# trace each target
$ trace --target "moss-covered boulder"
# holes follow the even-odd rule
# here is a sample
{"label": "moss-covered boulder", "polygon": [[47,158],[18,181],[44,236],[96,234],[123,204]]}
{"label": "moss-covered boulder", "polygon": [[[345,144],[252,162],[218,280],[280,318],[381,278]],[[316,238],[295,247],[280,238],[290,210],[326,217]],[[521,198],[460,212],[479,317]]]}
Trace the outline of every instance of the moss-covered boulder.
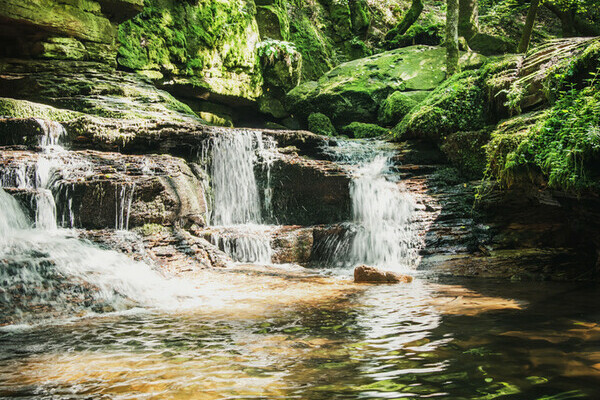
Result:
{"label": "moss-covered boulder", "polygon": [[143,0],[90,0],[68,1],[40,0],[0,0],[0,29],[3,39],[0,48],[0,57],[20,57],[49,58],[99,61],[110,64],[115,64],[115,39],[117,35],[117,24],[132,17],[142,9]]}
{"label": "moss-covered boulder", "polygon": [[395,125],[419,103],[411,96],[399,91],[397,91],[389,95],[380,106],[378,116],[378,122],[383,125]]}
{"label": "moss-covered boulder", "polygon": [[308,118],[308,123],[309,131],[318,134],[328,136],[334,136],[338,134],[332,123],[330,119],[325,115],[321,113],[312,113]]}
{"label": "moss-covered boulder", "polygon": [[514,53],[517,47],[516,43],[510,39],[499,36],[495,36],[483,33],[476,33],[468,42],[469,46],[475,51],[485,55],[494,55],[510,53]]}
{"label": "moss-covered boulder", "polygon": [[490,129],[483,129],[483,130],[467,132],[458,132],[448,135],[441,149],[451,163],[459,170],[462,175],[468,179],[482,179],[487,163],[485,146],[490,139]]}
{"label": "moss-covered boulder", "polygon": [[353,122],[341,128],[341,133],[350,137],[357,138],[357,139],[364,138],[370,138],[386,136],[392,133],[387,129],[375,124],[364,123],[358,122]]}
{"label": "moss-covered boulder", "polygon": [[[20,100],[41,103],[62,109],[109,118],[115,118],[131,120],[162,120],[169,119],[183,121],[192,120],[197,121],[198,117],[187,105],[179,101],[167,92],[158,89],[142,76],[130,72],[116,71],[105,64],[88,62],[49,60],[12,60],[0,65],[0,93],[6,93]],[[28,107],[33,103],[17,103],[11,116],[34,116],[18,114],[23,110],[31,108],[36,114],[44,111],[44,107],[39,105]]]}
{"label": "moss-covered boulder", "polygon": [[449,134],[460,131],[470,131],[482,129],[486,125],[488,118],[486,104],[486,94],[482,88],[483,84],[481,76],[477,71],[467,71],[453,77],[442,84],[417,107],[404,117],[400,123],[394,128],[394,134],[396,138],[424,138],[436,142],[443,140]]}
{"label": "moss-covered boulder", "polygon": [[[445,49],[437,47],[423,46],[413,46],[382,53],[342,64],[327,73],[317,81],[302,84],[288,93],[286,100],[289,110],[294,114],[306,117],[312,112],[320,112],[328,115],[337,127],[353,121],[364,122],[376,122],[379,105],[394,91],[420,91],[433,90],[445,80]],[[483,58],[472,54],[463,56],[461,61],[464,67],[472,67],[483,63]]]}
{"label": "moss-covered boulder", "polygon": [[213,96],[224,102],[234,102],[240,99],[254,101],[261,95],[262,79],[256,56],[255,48],[260,40],[255,15],[254,1],[233,0],[189,2],[174,0],[146,0],[143,12],[135,18],[120,25],[118,39],[120,45],[118,61],[123,68],[139,71],[156,71],[165,78],[155,80],[165,88],[182,96],[209,98]]}
{"label": "moss-covered boulder", "polygon": [[423,25],[416,23],[409,28],[405,34],[393,36],[392,38],[387,40],[384,44],[387,49],[392,49],[415,45],[440,45],[444,38],[445,29],[444,25],[440,23],[436,23],[428,25]]}

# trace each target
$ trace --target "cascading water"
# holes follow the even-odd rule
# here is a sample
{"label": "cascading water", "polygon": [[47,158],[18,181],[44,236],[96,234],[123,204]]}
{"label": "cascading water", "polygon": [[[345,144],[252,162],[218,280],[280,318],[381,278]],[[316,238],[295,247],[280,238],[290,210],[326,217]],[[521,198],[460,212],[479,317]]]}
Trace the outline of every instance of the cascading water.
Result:
{"label": "cascading water", "polygon": [[[0,172],[0,184],[18,193],[23,192],[31,194],[33,224],[24,212],[15,198],[0,187],[0,324],[40,318],[40,313],[50,316],[79,314],[88,311],[104,311],[121,310],[138,305],[169,308],[195,304],[201,298],[192,285],[176,279],[167,279],[143,263],[134,261],[120,253],[101,249],[90,242],[78,239],[73,231],[58,228],[55,196],[67,204],[68,216],[63,214],[60,218],[63,226],[73,227],[74,219],[68,185],[62,187],[61,182],[69,179],[74,171],[80,177],[92,172],[89,165],[59,145],[66,132],[60,124],[39,120],[44,133],[40,138],[41,153],[20,152],[12,158],[7,158],[8,162]],[[121,191],[116,193],[117,213],[115,220],[116,229],[127,229],[131,205],[135,184],[122,186]]]}
{"label": "cascading water", "polygon": [[7,322],[26,321],[30,318],[40,319],[40,312],[47,312],[49,316],[79,314],[83,311],[109,311],[122,310],[139,305],[164,308],[170,308],[194,305],[201,299],[197,290],[190,284],[178,279],[167,279],[143,263],[134,261],[121,253],[101,249],[89,242],[76,238],[69,230],[60,230],[50,233],[44,230],[32,227],[16,200],[0,188],[0,288],[0,325]]}
{"label": "cascading water", "polygon": [[340,141],[337,147],[329,149],[331,156],[348,169],[353,176],[350,187],[353,220],[344,226],[341,234],[335,235],[326,241],[323,252],[329,263],[338,266],[354,266],[358,264],[366,264],[400,271],[414,268],[418,261],[418,252],[420,245],[420,239],[414,224],[414,215],[416,208],[415,200],[411,194],[402,188],[391,173],[391,158],[395,153],[377,142],[360,142]]}
{"label": "cascading water", "polygon": [[[244,234],[232,236],[212,234],[212,241],[238,262],[271,263],[270,232],[262,228],[263,210],[268,214],[271,210],[270,205],[271,191],[269,182],[270,178],[270,168],[276,153],[276,142],[271,138],[264,138],[260,132],[248,131],[239,131],[235,133],[225,132],[211,138],[204,143],[201,162],[209,166],[208,171],[211,178],[212,200],[212,208],[210,218],[211,225],[228,227],[239,226]],[[267,182],[263,194],[264,204],[261,204],[261,197],[255,171],[256,166],[261,166],[266,169]]]}

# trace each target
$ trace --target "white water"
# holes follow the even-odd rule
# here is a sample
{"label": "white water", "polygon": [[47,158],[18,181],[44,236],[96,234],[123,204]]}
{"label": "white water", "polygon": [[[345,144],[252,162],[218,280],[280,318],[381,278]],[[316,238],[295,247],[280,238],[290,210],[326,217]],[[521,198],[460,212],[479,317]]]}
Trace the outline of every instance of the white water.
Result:
{"label": "white water", "polygon": [[[263,210],[268,216],[272,211],[271,206],[270,169],[276,154],[276,142],[271,138],[265,137],[259,132],[247,131],[223,132],[204,143],[202,158],[203,163],[211,165],[208,170],[211,179],[212,207],[209,220],[213,226],[238,227],[248,226],[247,232],[241,232],[239,236],[235,235],[222,236],[215,234],[213,241],[237,262],[271,263],[270,233],[261,228],[263,221]],[[267,177],[261,202],[260,188],[255,175],[255,168],[264,168]],[[253,234],[257,227],[260,234]]]}
{"label": "white water", "polygon": [[[61,215],[63,226],[74,226],[74,215],[68,185],[61,187],[60,182],[76,172],[79,177],[93,172],[88,162],[74,156],[59,144],[66,133],[60,124],[39,120],[45,134],[40,137],[41,154],[35,159],[18,157],[0,173],[1,186],[33,191],[33,224],[24,213],[17,200],[0,187],[0,309],[11,313],[13,322],[39,318],[39,312],[47,312],[48,316],[64,314],[71,315],[101,310],[106,311],[122,310],[136,306],[175,308],[194,306],[203,301],[198,289],[191,284],[178,279],[168,279],[146,264],[134,261],[121,253],[102,249],[88,241],[77,238],[73,231],[57,228],[57,215],[54,191],[60,200],[65,202],[68,215]],[[124,185],[115,195],[116,208],[115,229],[124,230],[128,228],[129,216],[135,185]]]}
{"label": "white water", "polygon": [[211,162],[209,171],[213,196],[212,212],[210,220],[213,225],[226,226],[262,222],[262,210],[258,185],[255,175],[255,168],[260,161],[267,160],[265,164],[270,165],[272,158],[270,154],[275,151],[275,142],[269,138],[263,139],[261,132],[243,131],[238,131],[234,133],[225,132],[208,140],[203,147],[203,162]]}
{"label": "white water", "polygon": [[364,263],[369,265],[382,266],[399,270],[405,270],[414,267],[418,258],[418,236],[413,227],[413,220],[416,204],[413,197],[395,182],[388,181],[385,176],[385,172],[389,169],[389,158],[383,155],[377,155],[373,160],[358,170],[351,184],[350,193],[352,201],[353,221],[357,227],[356,233],[352,240],[350,248],[350,261],[354,264]]}
{"label": "white water", "polygon": [[164,308],[174,308],[194,306],[202,301],[199,291],[191,284],[179,279],[167,279],[144,263],[134,261],[121,253],[101,249],[90,242],[76,238],[71,231],[59,229],[53,232],[32,228],[25,215],[14,198],[0,188],[0,285],[2,289],[0,296],[3,304],[13,304],[11,311],[23,314],[22,319],[27,320],[27,312],[43,306],[53,314],[98,310],[122,310],[135,306],[144,306]]}
{"label": "white water", "polygon": [[413,270],[419,260],[418,250],[422,244],[414,223],[416,204],[414,197],[399,183],[394,181],[390,169],[392,165],[391,158],[395,152],[377,146],[377,142],[353,142],[340,142],[338,147],[333,149],[333,154],[353,175],[350,188],[353,221],[345,226],[343,235],[334,236],[325,244],[329,262],[337,266],[352,267],[361,264],[376,266],[398,271]]}
{"label": "white water", "polygon": [[242,263],[267,264],[271,263],[273,251],[271,247],[271,227],[264,225],[252,225],[251,224],[225,228],[211,233],[210,238],[211,242],[220,248],[234,260]]}

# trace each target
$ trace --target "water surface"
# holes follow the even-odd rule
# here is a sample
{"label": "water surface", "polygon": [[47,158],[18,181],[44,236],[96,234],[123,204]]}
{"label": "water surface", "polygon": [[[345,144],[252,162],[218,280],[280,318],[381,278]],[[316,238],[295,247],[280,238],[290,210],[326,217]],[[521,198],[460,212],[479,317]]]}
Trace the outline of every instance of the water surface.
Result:
{"label": "water surface", "polygon": [[9,326],[0,331],[0,397],[10,398],[285,399],[385,399],[408,398],[489,399],[547,399],[600,398],[600,293],[597,287],[571,284],[458,281],[441,281],[424,277],[408,285],[356,285],[343,275],[326,276],[296,267],[241,267],[225,272],[207,272],[198,278],[198,288],[205,286],[208,299],[204,306],[178,311],[148,310],[89,317],[71,321],[61,320],[30,327]]}

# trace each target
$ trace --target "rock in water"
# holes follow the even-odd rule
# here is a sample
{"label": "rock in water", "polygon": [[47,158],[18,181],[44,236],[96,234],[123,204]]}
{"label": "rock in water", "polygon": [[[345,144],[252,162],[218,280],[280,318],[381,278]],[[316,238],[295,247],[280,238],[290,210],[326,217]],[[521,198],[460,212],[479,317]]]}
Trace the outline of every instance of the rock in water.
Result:
{"label": "rock in water", "polygon": [[399,274],[391,271],[383,271],[371,266],[361,265],[354,268],[354,281],[357,283],[410,283],[413,279],[411,276]]}

